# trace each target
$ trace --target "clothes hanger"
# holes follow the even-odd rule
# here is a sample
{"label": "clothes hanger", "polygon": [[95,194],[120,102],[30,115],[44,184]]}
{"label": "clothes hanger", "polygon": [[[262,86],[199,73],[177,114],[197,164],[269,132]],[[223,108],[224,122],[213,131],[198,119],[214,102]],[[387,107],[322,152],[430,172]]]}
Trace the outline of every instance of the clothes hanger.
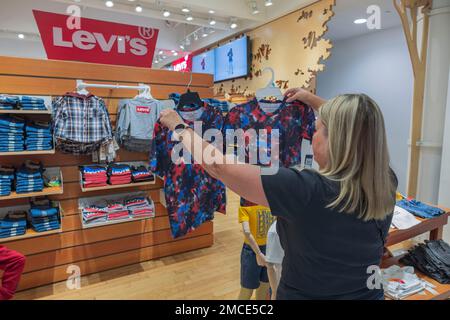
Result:
{"label": "clothes hanger", "polygon": [[280,88],[276,87],[274,83],[274,71],[271,67],[267,67],[262,70],[262,74],[266,71],[270,71],[271,73],[271,79],[269,83],[265,87],[258,90],[257,90],[255,95],[258,101],[264,100],[265,98],[270,97],[275,97],[277,101],[282,101],[284,98]]}
{"label": "clothes hanger", "polygon": [[86,90],[86,87],[82,85],[83,81],[81,80],[77,80],[77,93],[81,95],[88,95],[90,94],[88,90]]}
{"label": "clothes hanger", "polygon": [[189,88],[192,82],[192,73],[190,73],[190,81],[187,87],[187,89],[186,93],[182,94],[180,97],[180,99],[176,109],[180,109],[187,105],[189,105],[193,104],[198,106],[202,106],[203,102],[197,92],[191,92]]}
{"label": "clothes hanger", "polygon": [[148,85],[140,84],[138,85],[145,88],[140,90],[139,89],[139,93],[135,98],[135,99],[137,98],[154,99],[151,94],[151,87]]}

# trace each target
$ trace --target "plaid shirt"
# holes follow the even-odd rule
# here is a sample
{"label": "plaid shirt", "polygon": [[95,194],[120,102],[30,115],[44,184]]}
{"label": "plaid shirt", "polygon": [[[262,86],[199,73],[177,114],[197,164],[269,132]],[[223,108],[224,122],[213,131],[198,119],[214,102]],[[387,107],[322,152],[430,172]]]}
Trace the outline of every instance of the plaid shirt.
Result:
{"label": "plaid shirt", "polygon": [[93,95],[80,95],[76,93],[67,93],[66,95],[54,99],[52,103],[53,108],[54,128],[55,138],[75,144],[79,143],[84,144],[96,144],[108,141],[112,139],[112,129],[106,105],[102,99]]}

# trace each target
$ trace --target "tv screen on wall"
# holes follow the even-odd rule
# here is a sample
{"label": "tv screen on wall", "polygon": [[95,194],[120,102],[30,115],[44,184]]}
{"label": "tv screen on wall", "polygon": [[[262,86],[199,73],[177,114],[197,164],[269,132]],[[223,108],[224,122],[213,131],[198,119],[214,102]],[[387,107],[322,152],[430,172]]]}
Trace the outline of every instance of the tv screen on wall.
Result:
{"label": "tv screen on wall", "polygon": [[199,73],[205,73],[214,75],[215,71],[215,59],[214,50],[210,50],[199,54],[192,57],[192,72]]}
{"label": "tv screen on wall", "polygon": [[248,37],[244,36],[227,44],[220,46],[214,50],[215,54],[215,66],[214,81],[216,82],[238,78],[247,76],[249,71],[248,50]]}

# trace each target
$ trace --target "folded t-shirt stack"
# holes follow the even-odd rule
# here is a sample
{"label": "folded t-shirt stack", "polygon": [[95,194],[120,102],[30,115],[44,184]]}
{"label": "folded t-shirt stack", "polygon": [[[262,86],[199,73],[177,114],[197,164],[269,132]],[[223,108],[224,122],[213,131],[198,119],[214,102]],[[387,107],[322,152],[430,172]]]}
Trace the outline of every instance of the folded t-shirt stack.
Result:
{"label": "folded t-shirt stack", "polygon": [[5,218],[0,220],[0,238],[5,238],[24,235],[26,232],[27,225],[26,216],[26,212],[17,212],[8,214]]}
{"label": "folded t-shirt stack", "polygon": [[47,110],[44,99],[26,96],[22,96],[20,102],[20,108],[23,110]]}
{"label": "folded t-shirt stack", "polygon": [[31,219],[31,224],[33,228],[36,232],[43,232],[58,229],[60,228],[59,209],[50,205],[52,204],[46,204],[44,205],[31,205],[30,213]]}
{"label": "folded t-shirt stack", "polygon": [[152,172],[150,171],[148,167],[142,165],[137,167],[132,166],[131,169],[132,178],[133,182],[139,182],[152,181],[154,180],[154,176]]}
{"label": "folded t-shirt stack", "polygon": [[108,203],[107,209],[106,207],[108,213],[107,216],[107,220],[111,221],[116,220],[126,219],[129,218],[129,212],[128,210],[122,203],[118,202],[114,202],[109,204]]}
{"label": "folded t-shirt stack", "polygon": [[0,152],[18,152],[24,150],[24,139],[23,135],[25,122],[23,119],[17,117],[7,116],[2,115],[0,118]]}
{"label": "folded t-shirt stack", "polygon": [[0,197],[3,196],[9,196],[12,190],[12,186],[14,178],[15,169],[11,167],[0,166]]}
{"label": "folded t-shirt stack", "polygon": [[138,197],[130,199],[129,199],[125,201],[125,204],[130,213],[130,216],[133,218],[154,217],[155,215],[154,208],[150,199],[146,197]]}
{"label": "folded t-shirt stack", "polygon": [[44,170],[41,162],[35,162],[27,161],[16,171],[16,193],[22,193],[41,192],[44,188],[43,172]]}
{"label": "folded t-shirt stack", "polygon": [[26,150],[31,151],[36,151],[49,150],[53,149],[53,138],[51,129],[51,125],[48,123],[37,122],[35,123],[31,123],[26,125],[25,129],[26,135],[25,144]]}
{"label": "folded t-shirt stack", "polygon": [[102,187],[107,186],[107,180],[108,180],[106,168],[104,166],[94,165],[89,165],[87,166],[81,166],[80,169],[82,175],[83,185],[84,188]]}
{"label": "folded t-shirt stack", "polygon": [[107,221],[108,212],[106,208],[93,205],[93,206],[86,207],[82,209],[82,214],[84,223],[86,224],[90,224],[103,222]]}
{"label": "folded t-shirt stack", "polygon": [[16,96],[0,95],[0,110],[9,110],[18,109],[19,101],[20,103],[20,98]]}
{"label": "folded t-shirt stack", "polygon": [[131,170],[130,166],[125,164],[113,164],[115,163],[108,165],[108,169],[109,183],[112,185],[130,184],[132,179]]}

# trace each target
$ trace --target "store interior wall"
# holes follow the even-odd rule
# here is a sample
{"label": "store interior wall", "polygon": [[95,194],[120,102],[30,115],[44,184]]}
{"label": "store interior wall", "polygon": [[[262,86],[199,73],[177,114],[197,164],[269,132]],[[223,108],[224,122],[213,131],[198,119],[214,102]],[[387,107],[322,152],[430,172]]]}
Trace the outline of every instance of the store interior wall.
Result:
{"label": "store interior wall", "polygon": [[407,47],[401,27],[395,27],[390,29],[375,31],[360,36],[333,42],[333,47],[331,55],[325,62],[325,71],[317,74],[317,93],[327,99],[343,93],[365,93],[374,99],[382,110],[385,119],[391,162],[391,166],[398,176],[399,182],[399,191],[404,193],[406,189],[408,154],[408,143],[410,128],[411,109],[413,92],[413,75]]}

